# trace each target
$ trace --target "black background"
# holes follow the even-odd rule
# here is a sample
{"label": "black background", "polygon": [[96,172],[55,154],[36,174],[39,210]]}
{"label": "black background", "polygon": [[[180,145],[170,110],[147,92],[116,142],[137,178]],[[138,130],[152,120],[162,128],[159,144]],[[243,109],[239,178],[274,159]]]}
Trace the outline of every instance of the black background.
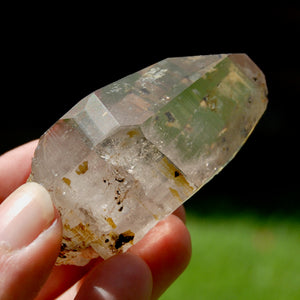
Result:
{"label": "black background", "polygon": [[149,2],[130,7],[126,3],[92,7],[73,4],[69,7],[56,6],[8,7],[1,12],[6,16],[1,28],[1,92],[0,154],[18,145],[38,137],[68,110],[83,97],[101,87],[167,57],[223,53],[247,53],[265,73],[269,90],[269,107],[257,127],[243,148],[229,165],[188,202],[188,206],[199,209],[201,213],[216,211],[240,212],[249,210],[264,214],[277,213],[291,215],[299,215],[300,207],[298,182],[299,158],[299,78],[299,44],[300,10],[295,6],[260,6],[253,3],[244,3],[232,8],[212,3],[211,7],[195,6],[194,2],[176,3],[163,6]]}

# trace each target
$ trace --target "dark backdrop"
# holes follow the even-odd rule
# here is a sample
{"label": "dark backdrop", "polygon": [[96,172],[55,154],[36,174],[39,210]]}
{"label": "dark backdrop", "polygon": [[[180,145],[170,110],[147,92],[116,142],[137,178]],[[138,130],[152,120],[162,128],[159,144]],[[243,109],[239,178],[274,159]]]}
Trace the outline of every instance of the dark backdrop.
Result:
{"label": "dark backdrop", "polygon": [[262,7],[246,4],[234,8],[213,6],[208,8],[200,6],[194,7],[190,2],[161,7],[144,3],[139,7],[130,7],[115,5],[108,7],[72,7],[64,8],[60,6],[44,7],[13,7],[6,10],[7,17],[2,27],[1,81],[2,93],[1,97],[0,154],[18,145],[38,137],[79,100],[96,89],[167,57],[207,54],[245,52],[253,59],[266,75],[269,91],[269,105],[267,111],[248,141],[232,162],[217,176],[189,201],[187,205],[204,213],[215,211],[242,211],[253,210],[260,213],[276,213],[294,214],[300,211],[298,180],[299,158],[299,70],[299,43],[300,9],[294,6],[283,6]]}

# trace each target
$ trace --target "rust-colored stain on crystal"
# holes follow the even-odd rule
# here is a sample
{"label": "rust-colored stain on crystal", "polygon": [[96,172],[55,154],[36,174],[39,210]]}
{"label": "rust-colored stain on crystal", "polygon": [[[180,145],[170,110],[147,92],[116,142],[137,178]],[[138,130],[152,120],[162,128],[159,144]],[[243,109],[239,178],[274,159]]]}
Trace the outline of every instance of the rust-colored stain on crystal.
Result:
{"label": "rust-colored stain on crystal", "polygon": [[83,163],[79,165],[76,171],[75,171],[78,175],[86,173],[86,172],[88,169],[88,161],[84,161]]}
{"label": "rust-colored stain on crystal", "polygon": [[74,239],[64,236],[59,255],[59,258],[64,259],[71,259],[74,257],[74,253],[78,251],[82,253],[83,256],[84,253],[90,255],[87,257],[97,257],[96,253],[89,245],[91,242],[103,245],[102,244],[102,240],[96,237],[94,233],[89,230],[89,224],[84,224],[80,223],[76,226],[71,228],[69,224],[63,224],[64,230],[72,232],[76,238]]}
{"label": "rust-colored stain on crystal", "polygon": [[[89,226],[89,224],[86,224],[80,223],[74,227],[72,227],[68,224],[64,224],[64,229],[67,231],[71,231],[74,235],[75,236],[79,238],[80,242],[84,245],[86,245],[87,241],[88,243],[92,241],[97,240],[97,238],[94,233],[90,231]],[[65,240],[67,240],[66,238]]]}
{"label": "rust-colored stain on crystal", "polygon": [[108,217],[105,219],[110,226],[114,229],[118,226],[116,225],[111,217]]}
{"label": "rust-colored stain on crystal", "polygon": [[135,235],[131,230],[128,230],[120,234],[118,234],[112,231],[105,238],[105,244],[108,244],[108,248],[113,252],[111,253],[122,253],[123,251],[122,246],[123,246],[128,243],[133,244],[133,242]]}
{"label": "rust-colored stain on crystal", "polygon": [[174,189],[170,187],[169,189],[173,196],[181,202],[183,201],[180,196],[177,190]]}
{"label": "rust-colored stain on crystal", "polygon": [[158,215],[154,214],[153,215],[153,216],[155,220],[159,220],[159,219]]}
{"label": "rust-colored stain on crystal", "polygon": [[131,130],[127,132],[127,135],[131,138],[135,136],[135,135],[139,135],[139,132],[136,130]]}
{"label": "rust-colored stain on crystal", "polygon": [[119,249],[120,248],[124,245],[128,243],[129,243],[133,244],[133,240],[135,235],[132,231],[129,230],[125,232],[120,234],[117,239],[115,243],[115,249]]}
{"label": "rust-colored stain on crystal", "polygon": [[193,192],[193,188],[192,187],[179,170],[165,157],[161,160],[161,171],[163,175],[170,179],[174,180],[175,184],[179,187],[184,189],[184,193],[185,193],[188,195]]}
{"label": "rust-colored stain on crystal", "polygon": [[64,177],[62,179],[64,183],[68,185],[69,187],[71,183],[71,180],[68,178]]}

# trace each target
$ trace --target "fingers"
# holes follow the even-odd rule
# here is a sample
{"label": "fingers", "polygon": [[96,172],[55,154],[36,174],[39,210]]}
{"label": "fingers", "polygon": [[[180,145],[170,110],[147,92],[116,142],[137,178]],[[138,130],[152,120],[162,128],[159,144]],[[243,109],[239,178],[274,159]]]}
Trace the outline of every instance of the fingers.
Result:
{"label": "fingers", "polygon": [[[91,261],[88,265],[82,267],[73,265],[68,265],[54,266],[46,282],[35,299],[36,300],[56,299],[56,298],[67,290],[83,277],[98,263],[103,259],[99,258]],[[75,297],[71,297],[68,299],[72,299]]]}
{"label": "fingers", "polygon": [[[182,272],[186,267],[190,259],[191,253],[191,245],[190,236],[183,222],[176,216],[170,215],[149,232],[142,240],[128,250],[127,254],[118,255],[98,264],[87,276],[83,281],[76,299],[153,299],[157,299]],[[71,299],[65,294],[65,299]]]}
{"label": "fingers", "polygon": [[138,243],[129,249],[129,252],[139,256],[147,263],[151,271],[153,280],[153,284],[152,299],[158,299],[159,297],[180,274],[181,274],[188,264],[191,256],[191,242],[189,232],[181,220],[174,215],[170,215],[164,220],[160,222]]}
{"label": "fingers", "polygon": [[11,194],[0,206],[0,299],[33,299],[50,273],[59,252],[61,240],[61,223],[47,191],[41,186],[35,183],[26,183]]}
{"label": "fingers", "polygon": [[103,300],[116,299],[128,300],[131,299],[142,299],[144,300],[151,299],[152,285],[152,278],[150,269],[144,261],[139,257],[129,253],[119,255],[115,256],[101,263],[92,270],[85,279],[77,295],[76,300],[87,299]]}
{"label": "fingers", "polygon": [[182,220],[183,223],[186,223],[186,216],[185,209],[183,205],[180,206],[180,207],[173,212],[173,215],[177,216],[178,218]]}
{"label": "fingers", "polygon": [[[150,231],[145,238],[130,249],[128,254],[116,256],[102,263],[94,262],[84,268],[74,266],[56,267],[52,268],[58,254],[60,245],[61,231],[61,225],[56,215],[49,221],[51,213],[45,214],[38,213],[40,209],[28,209],[26,214],[26,206],[22,200],[19,206],[20,214],[15,213],[16,208],[12,209],[14,203],[19,202],[11,197],[0,206],[0,229],[6,228],[4,235],[0,233],[0,299],[11,299],[6,295],[12,295],[12,299],[31,299],[45,281],[52,269],[52,273],[46,285],[42,290],[38,299],[51,299],[66,289],[91,269],[93,263],[97,265],[81,282],[83,283],[78,295],[78,299],[90,290],[97,299],[106,299],[113,290],[110,285],[115,286],[115,279],[120,278],[120,285],[115,292],[116,296],[122,294],[121,299],[149,299],[149,290],[153,290],[151,299],[157,299],[187,266],[191,253],[190,237],[186,228],[181,220],[185,220],[184,208],[180,208]],[[20,185],[25,182],[30,172],[31,159],[38,141],[33,141],[8,152],[0,157],[0,202],[15,189]],[[142,289],[135,291],[135,296],[144,294],[140,298],[132,296],[133,286],[124,276],[136,281]],[[39,203],[28,200],[33,208]],[[13,238],[18,233],[25,236],[19,238]],[[10,222],[7,217],[1,217],[11,213]],[[28,225],[27,229],[19,224]],[[10,228],[5,227],[15,223]],[[131,269],[131,274],[125,273]],[[27,230],[30,234],[23,234]],[[139,279],[146,284],[139,283]],[[12,197],[17,197],[13,192]],[[118,266],[122,266],[121,270]]]}
{"label": "fingers", "polygon": [[23,145],[16,148],[0,156],[0,203],[12,192],[18,187],[22,184],[25,183],[31,171],[31,162],[35,149],[37,145],[38,141],[36,140]]}
{"label": "fingers", "polygon": [[[35,300],[42,299],[53,299],[57,297],[66,290],[83,277],[87,273],[94,267],[92,266],[99,265],[102,261],[101,257],[97,260],[93,260],[87,265],[83,267],[73,266],[68,265],[64,266],[55,266],[52,271],[46,283],[43,287],[38,296]],[[185,221],[185,211],[183,205],[174,212],[181,220]],[[185,253],[181,254],[185,265],[185,261],[188,261],[188,258],[184,258]],[[69,299],[73,299],[73,297],[65,295]],[[169,224],[172,228],[173,223]],[[190,242],[188,238],[187,240],[188,244]],[[160,235],[159,231],[156,233]],[[156,239],[155,235],[152,237]],[[178,230],[175,227],[174,230]],[[173,230],[171,228],[170,232]],[[139,243],[143,243],[142,241]]]}

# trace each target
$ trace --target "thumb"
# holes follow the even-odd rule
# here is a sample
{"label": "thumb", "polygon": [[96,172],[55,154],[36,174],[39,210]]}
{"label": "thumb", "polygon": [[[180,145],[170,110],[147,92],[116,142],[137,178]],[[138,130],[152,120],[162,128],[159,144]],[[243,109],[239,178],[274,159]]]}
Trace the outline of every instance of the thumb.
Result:
{"label": "thumb", "polygon": [[53,205],[48,192],[40,185],[36,183],[26,183],[13,192],[0,206],[0,299],[32,299],[38,292],[50,273],[58,254],[61,241],[61,223],[57,213]]}

